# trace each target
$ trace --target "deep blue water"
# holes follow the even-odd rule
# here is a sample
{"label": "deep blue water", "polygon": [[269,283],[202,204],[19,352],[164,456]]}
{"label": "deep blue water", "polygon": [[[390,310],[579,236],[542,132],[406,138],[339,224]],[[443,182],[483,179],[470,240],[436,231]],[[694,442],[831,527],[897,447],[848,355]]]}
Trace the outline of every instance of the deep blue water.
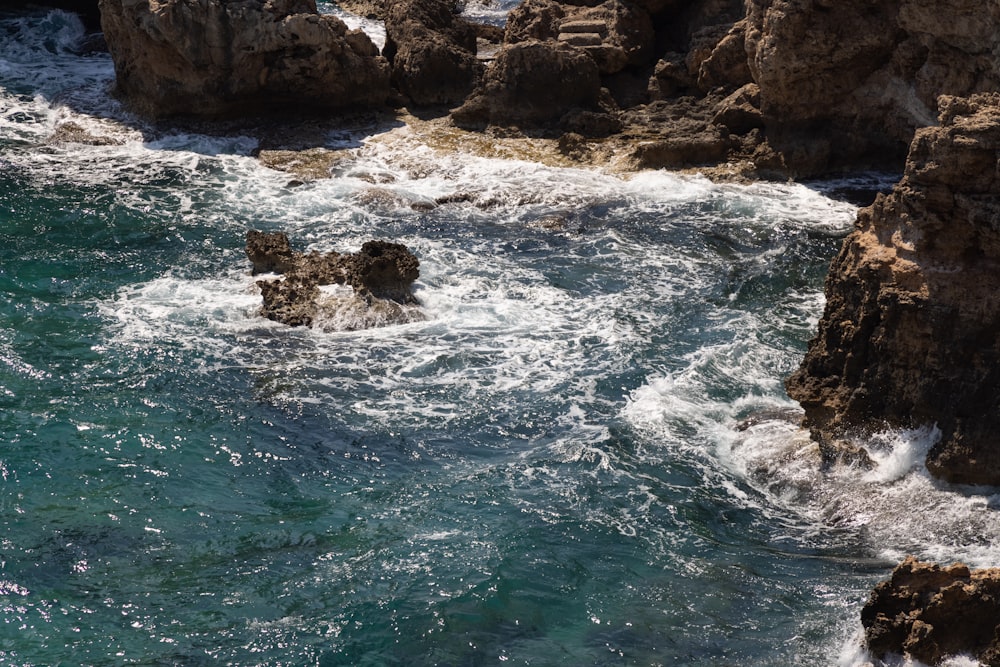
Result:
{"label": "deep blue water", "polygon": [[[871,588],[904,553],[990,564],[998,526],[988,497],[965,496],[931,482],[919,462],[933,432],[883,433],[870,442],[879,470],[821,473],[793,415],[737,431],[739,421],[763,412],[795,409],[781,388],[816,328],[826,267],[853,222],[854,206],[823,195],[832,185],[716,185],[699,177],[653,172],[627,176],[438,152],[376,123],[330,132],[329,147],[348,147],[332,178],[298,185],[254,159],[258,139],[153,129],[128,116],[107,93],[114,73],[108,56],[75,54],[82,29],[71,15],[55,12],[0,17],[0,662],[27,665],[861,665],[866,659],[858,641],[859,612]],[[405,242],[421,259],[422,322],[354,332],[290,329],[257,317],[258,298],[242,247],[247,229],[286,230],[300,248],[353,250],[370,237]],[[111,145],[52,141],[65,123],[75,123]],[[418,213],[409,204],[458,191],[469,201]]]}

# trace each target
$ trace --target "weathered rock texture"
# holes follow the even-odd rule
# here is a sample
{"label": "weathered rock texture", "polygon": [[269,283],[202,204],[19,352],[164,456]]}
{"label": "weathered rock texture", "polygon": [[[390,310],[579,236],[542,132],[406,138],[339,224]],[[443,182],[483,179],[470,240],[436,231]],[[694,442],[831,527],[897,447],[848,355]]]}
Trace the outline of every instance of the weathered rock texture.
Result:
{"label": "weathered rock texture", "polygon": [[389,95],[389,66],[363,31],[349,30],[341,20],[329,15],[319,15],[314,0],[100,0],[104,33],[115,64],[118,91],[135,110],[150,116],[198,115],[211,117],[244,116],[264,112],[309,112],[381,105]]}
{"label": "weathered rock texture", "polygon": [[879,158],[901,158],[916,128],[933,124],[937,96],[944,94],[962,96],[1000,88],[1000,61],[994,53],[1000,41],[1000,3],[995,0],[892,0],[877,2],[862,0],[748,0],[746,49],[752,74],[761,91],[761,109],[770,143],[782,153],[793,172],[811,173],[835,166],[878,163]]}
{"label": "weathered rock texture", "polygon": [[961,654],[972,655],[986,666],[1000,666],[1000,568],[971,571],[966,565],[958,564],[943,568],[935,564],[923,563],[909,557],[893,571],[890,579],[878,584],[861,614],[868,649],[880,660],[890,654],[906,655],[928,665],[939,665],[944,658]]}
{"label": "weathered rock texture", "polygon": [[[324,329],[353,329],[407,322],[422,319],[410,286],[419,276],[419,261],[404,245],[382,241],[369,241],[356,253],[299,253],[292,250],[284,232],[268,233],[252,230],[247,233],[246,252],[253,267],[253,274],[268,273],[283,274],[283,278],[257,280],[264,301],[260,314],[269,319],[293,326],[318,326]],[[351,293],[336,295],[326,294],[319,288],[334,285],[343,285],[354,289]]]}
{"label": "weathered rock texture", "polygon": [[459,103],[472,91],[478,72],[476,30],[472,24],[460,18],[454,0],[388,0],[385,21],[387,38],[384,53],[392,66],[392,79],[399,92],[418,106]]}
{"label": "weathered rock texture", "polygon": [[912,143],[903,179],[889,196],[880,196],[872,206],[860,212],[855,227],[832,264],[826,284],[827,305],[818,331],[799,370],[786,381],[789,395],[804,406],[807,424],[817,439],[827,443],[854,429],[937,424],[942,436],[928,454],[927,465],[932,474],[956,483],[1000,485],[1000,298],[1000,99],[998,93],[964,98],[941,98],[941,126],[919,129]]}
{"label": "weathered rock texture", "polygon": [[580,48],[553,41],[546,42],[534,40],[508,46],[501,50],[487,71],[485,84],[461,107],[453,112],[452,117],[459,125],[472,127],[491,124],[526,124],[530,126],[558,120],[574,109],[597,110],[600,93],[600,80],[597,64]]}
{"label": "weathered rock texture", "polygon": [[[526,0],[509,14],[503,44],[474,93],[451,116],[462,127],[502,126],[572,133],[574,152],[586,155],[586,139],[617,135],[616,142],[634,147],[633,165],[637,168],[679,167],[716,164],[753,155],[762,143],[759,90],[746,88],[752,81],[745,47],[744,9],[742,0],[698,0],[689,3],[670,0],[590,0],[586,1]],[[769,155],[768,160],[779,165],[781,161]]]}

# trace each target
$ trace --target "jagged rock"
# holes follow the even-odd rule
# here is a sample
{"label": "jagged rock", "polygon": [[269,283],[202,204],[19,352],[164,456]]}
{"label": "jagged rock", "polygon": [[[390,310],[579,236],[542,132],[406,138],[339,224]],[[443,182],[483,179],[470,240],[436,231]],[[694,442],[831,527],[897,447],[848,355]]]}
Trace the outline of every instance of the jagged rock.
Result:
{"label": "jagged rock", "polygon": [[559,120],[572,110],[580,108],[598,111],[601,84],[596,62],[580,48],[552,41],[527,41],[502,47],[486,71],[483,83],[463,105],[451,113],[456,124],[465,127],[481,127],[492,124],[505,125],[541,125]]}
{"label": "jagged rock", "polygon": [[826,283],[826,306],[817,337],[811,343],[801,366],[786,382],[787,392],[805,408],[806,423],[818,441],[831,441],[852,430],[937,424],[942,436],[928,454],[927,467],[935,476],[956,483],[1000,485],[1000,270],[1000,94],[984,94],[966,98],[941,98],[940,126],[920,129],[912,142],[903,178],[889,196],[880,195],[871,207],[860,210],[855,228],[832,265]]}
{"label": "jagged rock", "polygon": [[745,48],[746,34],[746,20],[730,25],[714,26],[706,31],[702,31],[693,38],[697,46],[693,45],[687,59],[688,69],[695,77],[699,89],[706,93],[717,88],[732,90],[751,83],[752,77]]}
{"label": "jagged rock", "polygon": [[817,173],[838,166],[880,166],[886,163],[900,163],[916,128],[934,124],[935,99],[942,94],[962,96],[1000,88],[1000,63],[993,54],[1000,37],[1000,4],[973,0],[894,0],[889,2],[809,0],[749,0],[746,45],[754,80],[761,88],[762,111],[770,142],[784,153],[788,165],[799,174]]}
{"label": "jagged rock", "polygon": [[597,63],[601,74],[614,74],[628,66],[644,65],[652,58],[655,36],[652,22],[648,13],[636,5],[620,0],[607,0],[594,6],[582,7],[559,3],[555,0],[526,0],[509,14],[504,42],[510,44],[533,40],[555,40],[584,49]]}
{"label": "jagged rock", "polygon": [[362,31],[350,30],[335,16],[318,14],[315,0],[205,0],[199,3],[182,0],[100,0],[104,32],[116,69],[117,90],[135,111],[154,117],[184,115],[211,117],[242,116],[291,110],[311,112],[382,105],[389,95],[389,65]]}
{"label": "jagged rock", "polygon": [[627,127],[625,131],[634,137],[633,163],[636,168],[643,169],[670,168],[674,169],[702,165],[716,164],[724,159],[734,144],[727,129],[712,122],[712,110],[718,102],[717,97],[707,102],[691,97],[674,100],[670,103],[658,102],[624,112]]}
{"label": "jagged rock", "polygon": [[465,99],[475,84],[478,71],[476,27],[459,17],[455,0],[389,0],[385,20],[387,39],[383,52],[392,66],[392,79],[398,90],[417,105],[434,105],[458,103]]}
{"label": "jagged rock", "polygon": [[[268,233],[250,229],[247,234],[246,253],[252,264],[253,274],[268,273],[284,274],[282,278],[256,281],[264,301],[259,313],[267,318],[293,326],[320,326],[325,329],[351,329],[414,321],[421,318],[411,286],[419,276],[419,262],[405,245],[383,241],[367,241],[357,253],[297,253],[291,249],[287,235],[282,232]],[[325,295],[320,287],[342,285],[352,288],[351,293],[339,295]]]}
{"label": "jagged rock", "polygon": [[763,127],[763,119],[760,109],[760,87],[753,83],[748,83],[722,100],[717,106],[712,124],[726,126],[730,132],[737,134],[746,134],[752,130]]}
{"label": "jagged rock", "polygon": [[1000,569],[972,570],[960,563],[945,567],[908,557],[893,572],[890,579],[878,584],[862,611],[861,618],[869,651],[880,660],[891,654],[904,655],[928,665],[939,665],[947,657],[961,654],[974,656],[982,664],[992,667],[1000,665]]}

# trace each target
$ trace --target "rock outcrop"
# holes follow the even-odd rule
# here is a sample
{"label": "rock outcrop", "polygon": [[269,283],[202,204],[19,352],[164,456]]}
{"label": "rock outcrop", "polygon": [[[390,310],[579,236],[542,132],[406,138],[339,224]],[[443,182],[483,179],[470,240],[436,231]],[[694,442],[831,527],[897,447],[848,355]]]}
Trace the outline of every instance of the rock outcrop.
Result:
{"label": "rock outcrop", "polygon": [[948,656],[971,655],[986,666],[1000,666],[1000,569],[972,570],[961,563],[946,567],[920,562],[910,556],[893,571],[890,579],[878,584],[864,608],[861,617],[868,649],[875,657],[882,659],[891,654],[904,655],[928,665],[938,665]]}
{"label": "rock outcrop", "polygon": [[618,134],[617,142],[635,146],[635,168],[681,167],[714,164],[754,153],[762,141],[760,108],[746,108],[759,102],[759,88],[728,98],[752,83],[744,45],[746,24],[740,0],[699,0],[692,2],[613,0],[568,3],[557,0],[526,0],[509,14],[503,44],[473,94],[451,116],[460,127],[511,126],[524,130],[567,132],[585,139]]}
{"label": "rock outcrop", "polygon": [[617,73],[629,66],[643,66],[653,58],[655,36],[652,21],[648,13],[638,6],[618,0],[607,0],[595,6],[575,6],[551,0],[525,0],[508,15],[504,41],[509,44],[535,40],[553,40],[581,48],[594,59],[602,75]]}
{"label": "rock outcrop", "polygon": [[912,143],[903,178],[889,196],[881,196],[858,216],[855,229],[832,264],[825,287],[827,303],[818,331],[800,368],[787,381],[788,394],[805,408],[806,423],[820,442],[829,444],[851,431],[893,426],[909,427],[936,423],[942,436],[928,454],[927,467],[936,476],[955,483],[1000,485],[1000,298],[1000,98],[1000,94],[984,94],[966,98],[941,98],[940,126],[920,129]]}
{"label": "rock outcrop", "polygon": [[761,108],[769,142],[782,153],[792,173],[807,174],[838,167],[879,166],[880,161],[898,165],[916,128],[933,124],[937,97],[943,94],[962,96],[1000,88],[1000,61],[994,55],[1000,39],[1000,2],[971,0],[893,0],[886,2],[815,0],[748,0],[746,49],[752,74],[761,91]]}
{"label": "rock outcrop", "polygon": [[[310,326],[328,330],[348,330],[409,322],[423,319],[411,289],[412,284],[419,276],[419,261],[404,245],[382,241],[368,241],[355,253],[299,253],[292,250],[285,233],[268,233],[252,230],[247,233],[246,253],[253,267],[253,274],[282,274],[281,278],[263,279],[256,282],[264,299],[260,314],[269,319],[293,326]],[[320,288],[337,285],[352,288],[345,293],[326,293]]]}
{"label": "rock outcrop", "polygon": [[581,48],[554,41],[541,41],[534,40],[506,46],[499,52],[485,74],[484,83],[462,106],[452,112],[452,117],[458,125],[465,127],[480,127],[491,124],[536,126],[559,121],[573,110],[597,112],[601,86],[597,63]]}
{"label": "rock outcrop", "polygon": [[104,34],[115,64],[117,89],[133,109],[152,117],[187,115],[207,117],[243,116],[277,112],[307,113],[382,105],[389,95],[389,65],[362,31],[348,29],[344,23],[332,15],[320,15],[313,0],[100,0]]}
{"label": "rock outcrop", "polygon": [[392,80],[398,91],[411,102],[419,106],[460,103],[472,90],[478,75],[476,27],[458,16],[458,9],[454,0],[389,0],[385,11],[386,43],[383,53],[392,65]]}

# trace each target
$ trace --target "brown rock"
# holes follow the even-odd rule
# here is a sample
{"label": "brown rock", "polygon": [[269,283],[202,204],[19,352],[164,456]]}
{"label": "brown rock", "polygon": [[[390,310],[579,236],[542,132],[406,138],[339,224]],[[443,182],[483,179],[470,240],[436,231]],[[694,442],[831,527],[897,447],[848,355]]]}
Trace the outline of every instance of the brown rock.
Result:
{"label": "brown rock", "polygon": [[248,230],[246,244],[246,253],[252,265],[252,274],[257,275],[261,273],[285,273],[291,270],[295,265],[295,254],[291,248],[287,235],[283,232],[267,233],[256,230]]}
{"label": "brown rock", "polygon": [[909,557],[893,571],[890,579],[877,585],[861,614],[868,649],[878,658],[883,659],[889,654],[905,655],[928,665],[939,665],[946,657],[969,653],[988,666],[1000,665],[1000,569],[972,570],[960,563],[944,568]]}
{"label": "brown rock", "polygon": [[654,28],[648,13],[637,5],[621,0],[606,0],[594,6],[580,7],[549,0],[527,0],[510,13],[504,40],[510,44],[533,40],[557,40],[570,45],[581,47],[597,62],[601,74],[613,74],[629,66],[645,65],[653,56]]}
{"label": "brown rock", "polygon": [[458,9],[454,0],[389,0],[385,20],[387,38],[384,53],[392,66],[392,80],[399,91],[417,105],[432,105],[460,103],[471,91],[476,81],[478,71],[476,31],[475,27],[458,16]]}
{"label": "brown rock", "polygon": [[[293,326],[313,326],[320,320],[328,322],[339,318],[340,324],[323,327],[349,329],[410,321],[421,318],[412,306],[418,303],[411,290],[412,284],[419,276],[419,261],[404,245],[383,241],[369,241],[356,253],[298,253],[291,250],[287,236],[283,232],[269,233],[251,230],[247,234],[246,253],[253,266],[253,275],[266,272],[284,274],[283,278],[256,281],[264,300],[259,314],[267,318]],[[344,285],[353,288],[353,293],[339,298],[324,296],[319,288],[334,285]]]}
{"label": "brown rock", "polygon": [[1000,8],[971,0],[894,0],[874,3],[863,0],[836,2],[813,0],[750,0],[747,5],[747,47],[753,79],[761,88],[762,111],[771,144],[784,153],[789,166],[801,174],[815,173],[838,166],[877,166],[881,163],[900,161],[916,129],[933,123],[937,97],[942,94],[961,96],[1000,88],[1000,63],[992,54],[1000,38]]}
{"label": "brown rock", "polygon": [[486,71],[483,83],[463,105],[451,113],[456,124],[465,127],[481,127],[487,125],[542,125],[558,121],[569,111],[579,108],[597,110],[601,87],[597,64],[583,49],[556,42],[528,41],[502,47]]}
{"label": "brown rock", "polygon": [[388,97],[389,67],[363,32],[348,30],[342,21],[330,15],[318,15],[315,0],[222,1],[186,2],[182,0],[100,0],[104,32],[116,69],[117,90],[136,111],[154,117],[185,115],[209,117],[242,116],[275,112],[328,110],[381,105]]}
{"label": "brown rock", "polygon": [[763,119],[760,109],[760,87],[753,83],[748,83],[722,100],[716,108],[716,112],[713,118],[713,124],[726,126],[733,134],[745,134],[754,129],[763,128]]}
{"label": "brown rock", "polygon": [[928,454],[927,468],[938,477],[957,483],[1000,485],[1000,299],[1000,169],[1000,94],[985,94],[966,98],[941,98],[941,126],[919,130],[912,143],[903,179],[889,196],[880,196],[872,206],[860,211],[854,232],[847,238],[827,277],[825,312],[802,365],[786,382],[789,395],[804,406],[807,425],[819,441],[831,441],[852,430],[889,426],[906,427],[937,424],[942,436]]}

